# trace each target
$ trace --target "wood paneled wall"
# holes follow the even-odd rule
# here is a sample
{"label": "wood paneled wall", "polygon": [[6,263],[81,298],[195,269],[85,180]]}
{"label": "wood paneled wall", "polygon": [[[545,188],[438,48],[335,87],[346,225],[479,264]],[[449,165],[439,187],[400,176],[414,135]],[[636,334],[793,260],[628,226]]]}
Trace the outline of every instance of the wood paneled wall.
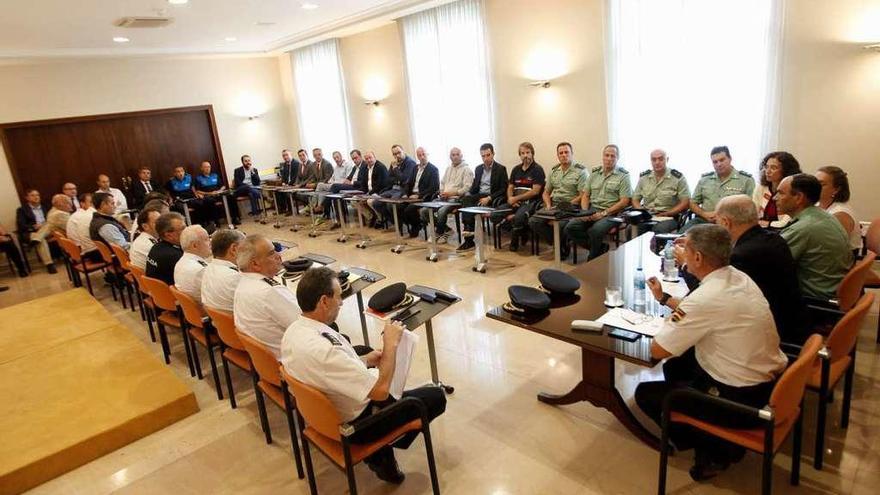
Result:
{"label": "wood paneled wall", "polygon": [[228,182],[211,105],[165,109],[65,118],[48,120],[0,124],[0,136],[20,197],[26,189],[37,188],[47,206],[53,194],[59,193],[64,182],[75,182],[80,193],[95,190],[97,176],[103,173],[110,177],[112,186],[125,190],[123,178],[137,179],[137,170],[142,166],[151,167],[153,178],[163,184],[171,177],[174,166],[181,165],[195,175],[197,166],[203,161],[209,161],[224,180]]}

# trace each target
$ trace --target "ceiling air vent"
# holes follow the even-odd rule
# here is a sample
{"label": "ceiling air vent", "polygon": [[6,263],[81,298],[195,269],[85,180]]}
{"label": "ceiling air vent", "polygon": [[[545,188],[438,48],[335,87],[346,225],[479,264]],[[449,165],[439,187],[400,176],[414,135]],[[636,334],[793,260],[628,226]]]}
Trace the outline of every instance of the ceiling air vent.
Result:
{"label": "ceiling air vent", "polygon": [[164,27],[173,22],[173,19],[169,17],[124,17],[119,19],[114,23],[116,27],[131,28],[155,28]]}

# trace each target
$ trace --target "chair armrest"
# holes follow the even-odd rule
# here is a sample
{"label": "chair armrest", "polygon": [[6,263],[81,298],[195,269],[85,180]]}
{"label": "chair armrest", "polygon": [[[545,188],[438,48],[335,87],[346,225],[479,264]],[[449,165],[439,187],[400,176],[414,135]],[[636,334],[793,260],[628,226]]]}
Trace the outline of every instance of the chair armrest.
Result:
{"label": "chair armrest", "polygon": [[428,420],[427,407],[419,400],[413,397],[405,397],[369,416],[363,419],[340,425],[340,435],[347,437],[352,436],[355,432],[364,430],[372,427],[387,417],[392,413],[402,409],[415,408],[419,413],[424,424],[427,424]]}
{"label": "chair armrest", "polygon": [[668,421],[669,415],[674,409],[674,402],[679,399],[686,398],[714,405],[734,414],[761,419],[767,421],[773,421],[774,415],[773,411],[769,409],[760,409],[723,398],[714,396],[689,388],[685,388],[671,391],[664,400],[663,407],[663,418],[664,422]]}
{"label": "chair armrest", "polygon": [[811,307],[815,306],[819,308],[836,309],[838,308],[838,301],[834,299],[815,298],[808,296],[802,296],[802,299],[807,306]]}

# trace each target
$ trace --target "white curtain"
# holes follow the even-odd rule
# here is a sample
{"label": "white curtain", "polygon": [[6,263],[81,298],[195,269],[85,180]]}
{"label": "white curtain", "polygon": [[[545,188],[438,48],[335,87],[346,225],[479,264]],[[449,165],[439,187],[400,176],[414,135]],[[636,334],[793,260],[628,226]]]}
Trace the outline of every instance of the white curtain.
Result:
{"label": "white curtain", "polygon": [[662,148],[669,154],[670,165],[684,172],[692,189],[702,173],[712,170],[709,156],[710,148],[719,145],[728,145],[736,168],[755,174],[763,154],[773,150],[777,143],[779,90],[778,85],[782,29],[782,0],[608,0],[608,32],[606,63],[609,129],[610,140],[621,147],[621,164],[628,165],[632,177],[650,166],[649,155],[653,149]]}
{"label": "white curtain", "polygon": [[479,148],[482,143],[494,141],[494,126],[492,97],[482,2],[478,0],[461,0],[399,19],[403,39],[413,138],[416,146],[422,146],[428,151],[430,160],[442,170],[448,162],[448,154],[451,147],[461,148],[467,162],[475,166],[479,161]]}
{"label": "white curtain", "polygon": [[352,147],[349,114],[345,87],[339,55],[337,38],[317,43],[295,50],[291,54],[291,60],[297,100],[301,146],[309,151],[310,157],[312,148],[322,148],[325,158],[329,158],[332,151],[339,151],[346,157]]}

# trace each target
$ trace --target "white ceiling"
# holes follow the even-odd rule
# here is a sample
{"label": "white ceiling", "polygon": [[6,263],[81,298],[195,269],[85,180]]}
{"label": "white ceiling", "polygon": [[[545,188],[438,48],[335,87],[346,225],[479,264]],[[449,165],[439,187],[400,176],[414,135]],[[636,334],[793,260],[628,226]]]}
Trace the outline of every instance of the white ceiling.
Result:
{"label": "white ceiling", "polygon": [[[438,2],[422,0],[191,0],[185,5],[172,5],[166,0],[3,0],[0,18],[0,57],[51,57],[103,55],[265,53],[290,48],[306,40],[318,39],[357,26],[368,28],[391,20],[397,16],[427,7]],[[151,16],[162,15],[175,18],[173,23],[163,28],[118,28],[113,23],[120,18],[130,16]],[[126,36],[131,42],[119,44],[111,41],[114,36]],[[308,11],[300,6],[306,2],[317,4],[318,8]],[[226,37],[236,37],[236,42],[225,41]],[[257,23],[275,23],[271,25],[261,25]]]}

